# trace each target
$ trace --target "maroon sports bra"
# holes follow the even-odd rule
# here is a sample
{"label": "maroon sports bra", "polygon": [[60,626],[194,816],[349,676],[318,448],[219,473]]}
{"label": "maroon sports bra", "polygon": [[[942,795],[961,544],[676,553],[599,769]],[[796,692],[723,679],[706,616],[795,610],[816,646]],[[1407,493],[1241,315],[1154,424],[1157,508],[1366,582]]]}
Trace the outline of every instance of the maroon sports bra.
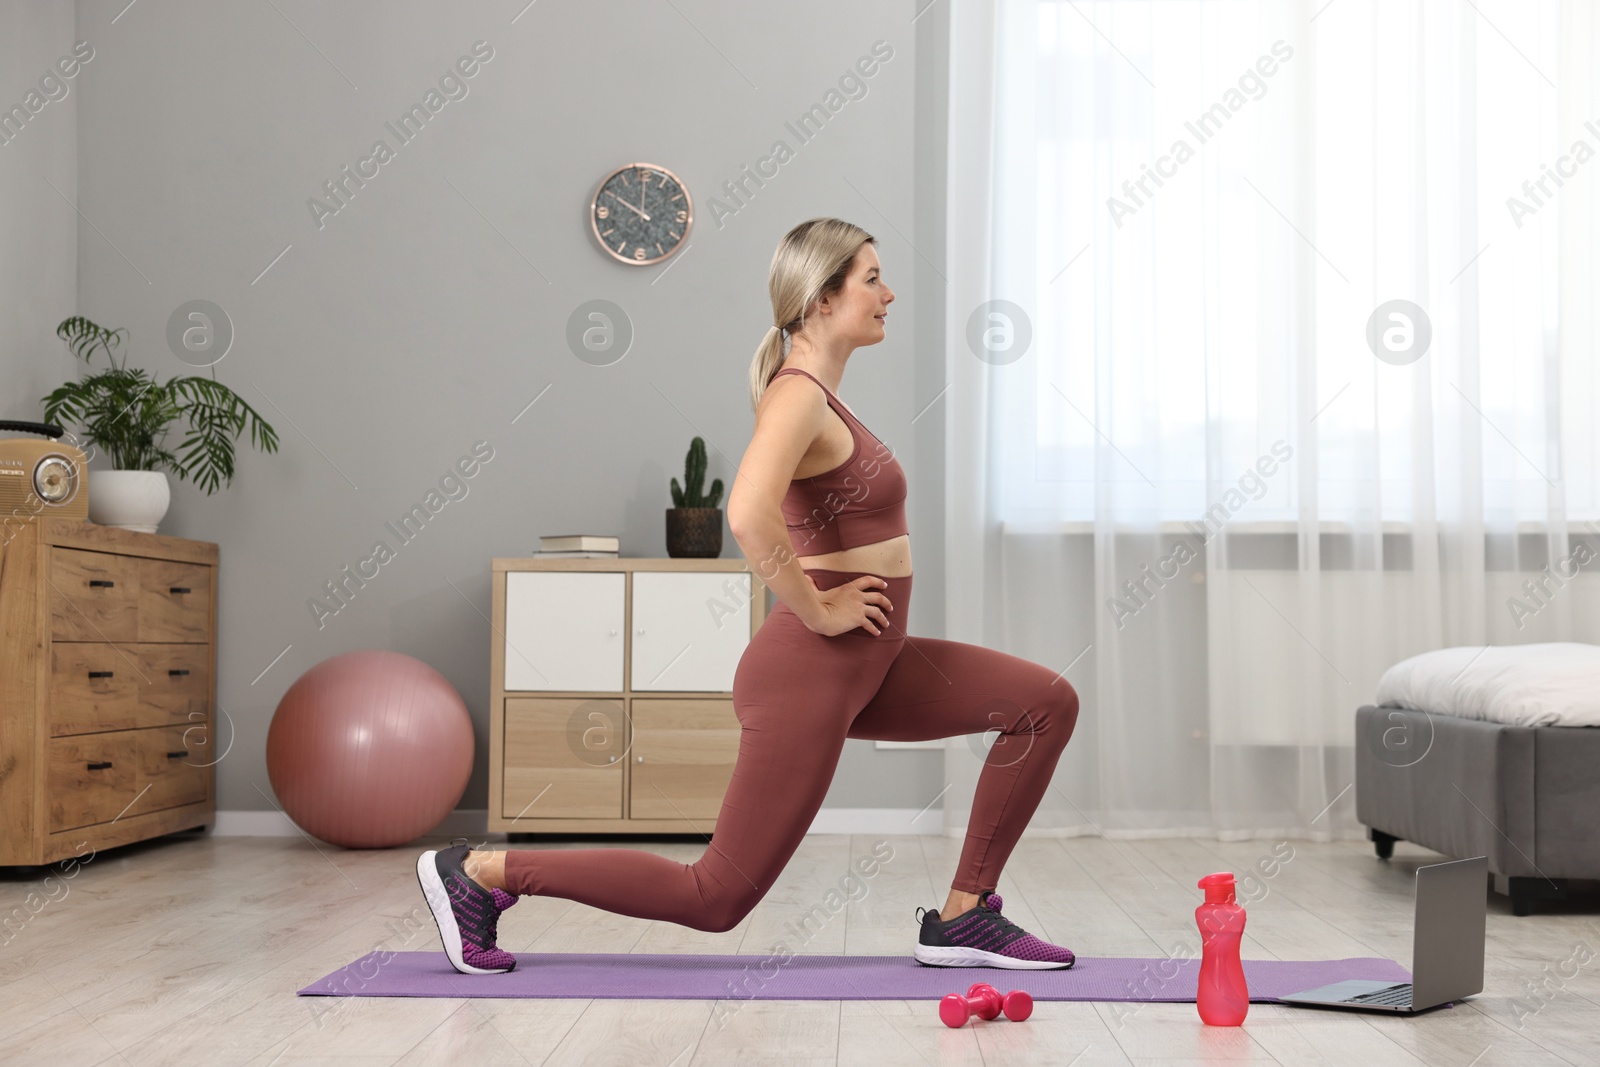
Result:
{"label": "maroon sports bra", "polygon": [[849,459],[836,468],[808,478],[792,480],[782,503],[782,512],[798,555],[815,555],[870,544],[909,533],[904,509],[908,486],[903,470],[889,447],[874,436],[815,376],[795,366],[780,369],[772,378],[789,373],[803,374],[822,387],[828,403],[849,427],[854,442]]}

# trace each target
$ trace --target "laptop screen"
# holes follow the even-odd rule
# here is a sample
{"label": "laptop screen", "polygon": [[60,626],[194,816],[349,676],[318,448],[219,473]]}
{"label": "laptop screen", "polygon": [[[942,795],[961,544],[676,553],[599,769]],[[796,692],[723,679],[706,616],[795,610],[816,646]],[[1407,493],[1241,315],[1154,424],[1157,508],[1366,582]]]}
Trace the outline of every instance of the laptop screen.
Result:
{"label": "laptop screen", "polygon": [[1483,988],[1486,920],[1487,860],[1483,856],[1418,867],[1416,875],[1413,957],[1413,1006],[1426,1007],[1480,993]]}

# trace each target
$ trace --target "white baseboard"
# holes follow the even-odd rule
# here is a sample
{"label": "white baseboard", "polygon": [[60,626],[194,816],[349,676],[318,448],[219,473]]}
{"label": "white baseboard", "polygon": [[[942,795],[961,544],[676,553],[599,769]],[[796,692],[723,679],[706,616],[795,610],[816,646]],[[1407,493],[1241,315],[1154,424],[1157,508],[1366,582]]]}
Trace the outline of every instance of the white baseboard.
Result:
{"label": "white baseboard", "polygon": [[[278,811],[240,811],[218,810],[211,833],[215,836],[240,837],[268,837],[299,836],[303,833],[286,815]],[[470,836],[483,835],[488,813],[483,809],[455,810],[426,836]]]}
{"label": "white baseboard", "polygon": [[818,811],[808,831],[811,834],[868,834],[881,835],[942,834],[943,817],[942,807],[929,807],[921,809],[855,808],[824,807]]}
{"label": "white baseboard", "polygon": [[[814,834],[904,835],[921,834],[959,838],[965,835],[966,821],[945,828],[942,807],[916,809],[824,807],[817,813],[807,833]],[[211,833],[216,836],[296,836],[302,833],[281,811],[218,811]],[[1110,831],[1103,836],[1113,840],[1195,838],[1231,840],[1282,839],[1309,840],[1302,833],[1292,830],[1256,831],[1221,836],[1209,828]],[[455,811],[426,836],[482,838],[488,815],[484,809],[465,809]],[[1029,826],[1027,835],[1040,838],[1069,838],[1102,835],[1092,824],[1059,828]],[[1330,835],[1335,840],[1365,840],[1365,831],[1357,830]],[[1310,840],[1328,840],[1325,835]]]}
{"label": "white baseboard", "polygon": [[[818,812],[808,832],[814,834],[940,834],[942,830],[942,808],[913,809],[825,807]],[[211,833],[216,836],[240,837],[257,836],[299,836],[302,832],[287,816],[278,811],[238,811],[218,810]],[[483,809],[461,809],[454,812],[426,836],[483,836],[487,821],[487,811]]]}

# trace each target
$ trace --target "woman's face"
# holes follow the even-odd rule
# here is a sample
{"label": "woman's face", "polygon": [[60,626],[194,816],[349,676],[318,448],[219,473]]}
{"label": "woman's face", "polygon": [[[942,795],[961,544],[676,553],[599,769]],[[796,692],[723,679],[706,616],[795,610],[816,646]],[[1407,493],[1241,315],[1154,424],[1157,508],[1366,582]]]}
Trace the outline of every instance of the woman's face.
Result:
{"label": "woman's face", "polygon": [[840,292],[826,297],[829,308],[828,330],[835,337],[856,346],[879,343],[885,336],[885,320],[888,306],[896,297],[882,279],[880,263],[873,244],[864,243],[855,255],[851,269]]}

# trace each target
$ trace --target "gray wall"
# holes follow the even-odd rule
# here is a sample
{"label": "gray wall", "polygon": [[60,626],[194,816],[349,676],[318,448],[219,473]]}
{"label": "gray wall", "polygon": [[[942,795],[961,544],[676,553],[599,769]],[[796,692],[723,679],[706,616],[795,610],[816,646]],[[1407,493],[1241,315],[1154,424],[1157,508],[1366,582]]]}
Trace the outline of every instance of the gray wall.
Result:
{"label": "gray wall", "polygon": [[[5,384],[0,390],[0,418],[40,421],[43,409],[34,401],[75,374],[75,359],[54,336],[54,325],[75,312],[78,301],[76,239],[78,220],[71,202],[78,196],[77,112],[84,76],[95,60],[69,78],[62,77],[55,64],[72,53],[75,39],[72,4],[11,4],[0,5],[0,109],[10,121],[0,125],[0,374]],[[10,117],[12,107],[22,108],[22,117]]]}
{"label": "gray wall", "polygon": [[[140,3],[79,3],[76,33],[97,51],[75,84],[79,208],[77,306],[67,276],[48,286],[8,257],[2,370],[23,371],[24,395],[7,394],[4,415],[37,418],[36,398],[72,371],[49,331],[72,310],[132,332],[132,362],[166,376],[193,372],[166,345],[167,319],[186,300],[209,299],[228,313],[236,339],[214,371],[276,425],[283,442],[278,455],[242,451],[234,485],[210,497],[178,481],[163,532],[221,544],[219,704],[236,736],[217,773],[221,809],[269,810],[264,741],[274,706],[291,682],[314,663],[350,649],[386,648],[418,656],[442,671],[465,697],[478,728],[479,758],[461,808],[486,808],[490,557],[528,555],[540,533],[617,532],[627,556],[665,556],[663,511],[691,437],[707,439],[711,476],[730,484],[751,432],[746,368],[771,318],[765,276],[778,237],[802,218],[839,214],[873,232],[901,313],[884,344],[855,353],[841,393],[898,452],[911,478],[917,585],[908,630],[937,637],[942,631],[942,404],[927,405],[942,391],[942,222],[944,10],[912,3],[557,2],[427,3]],[[697,199],[691,245],[665,270],[615,265],[586,232],[585,202],[601,175],[634,159],[674,169]],[[827,804],[918,808],[940,789],[941,756],[850,742]],[[315,222],[307,201],[390,132],[386,129],[481,39],[494,55],[336,214]],[[29,253],[71,270],[70,208],[0,148],[6,227],[24,225]],[[575,358],[565,338],[569,314],[596,297],[622,306],[636,334],[625,359],[598,367]],[[494,456],[413,541],[402,546],[386,529],[481,440]],[[894,54],[807,144],[785,127],[816,104],[882,39]],[[307,603],[382,538],[397,552],[342,610],[319,625]],[[8,54],[0,92],[18,96],[71,28],[49,25],[20,57]],[[795,155],[741,206],[722,189],[781,140]],[[70,108],[37,131],[55,150],[37,165],[72,178]]]}

